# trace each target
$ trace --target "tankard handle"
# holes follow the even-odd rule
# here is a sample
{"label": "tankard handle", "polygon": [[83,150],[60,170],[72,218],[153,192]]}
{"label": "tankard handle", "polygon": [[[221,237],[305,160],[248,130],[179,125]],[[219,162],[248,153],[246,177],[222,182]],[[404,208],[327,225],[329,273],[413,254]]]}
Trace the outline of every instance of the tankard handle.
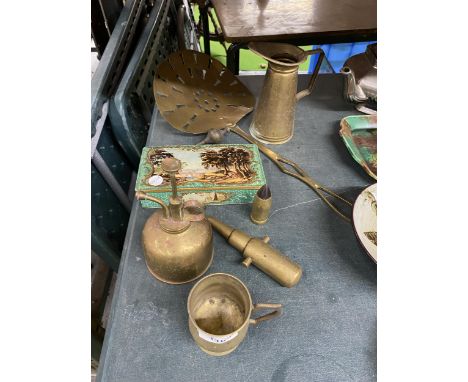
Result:
{"label": "tankard handle", "polygon": [[296,101],[298,101],[304,97],[310,94],[312,90],[319,71],[324,57],[324,53],[322,49],[318,48],[319,49],[315,49],[308,51],[304,51],[305,56],[306,55],[313,55],[318,53],[319,57],[314,69],[314,71],[312,75],[309,83],[308,88],[301,91],[296,94]]}
{"label": "tankard handle", "polygon": [[267,314],[253,319],[252,317],[250,320],[250,324],[256,325],[257,324],[263,321],[266,321],[272,319],[281,315],[282,313],[282,306],[281,304],[273,303],[258,303],[260,304],[255,304],[252,313],[263,309],[273,309],[275,310]]}

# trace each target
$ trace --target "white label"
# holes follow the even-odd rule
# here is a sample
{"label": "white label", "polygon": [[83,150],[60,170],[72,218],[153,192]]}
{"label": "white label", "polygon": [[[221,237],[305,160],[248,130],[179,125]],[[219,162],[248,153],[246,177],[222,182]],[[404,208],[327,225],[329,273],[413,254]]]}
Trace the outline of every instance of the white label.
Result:
{"label": "white label", "polygon": [[163,183],[163,178],[161,176],[157,175],[153,175],[148,179],[148,183],[153,186],[158,186]]}
{"label": "white label", "polygon": [[201,338],[207,341],[212,343],[216,343],[220,344],[225,343],[231,340],[237,336],[239,332],[235,332],[227,335],[222,336],[218,335],[212,335],[203,331],[199,329],[198,328],[198,333]]}

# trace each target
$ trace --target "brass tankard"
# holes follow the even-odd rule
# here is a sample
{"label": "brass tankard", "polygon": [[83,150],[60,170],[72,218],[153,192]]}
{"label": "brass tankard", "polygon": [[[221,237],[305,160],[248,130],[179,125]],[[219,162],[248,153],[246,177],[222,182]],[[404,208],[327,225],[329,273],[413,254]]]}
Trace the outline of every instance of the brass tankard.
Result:
{"label": "brass tankard", "polygon": [[[224,273],[215,273],[207,276],[197,282],[190,292],[187,303],[189,319],[189,328],[192,336],[199,347],[205,352],[211,355],[218,356],[227,355],[236,349],[246,336],[250,324],[255,324],[282,315],[282,304],[252,304],[252,298],[247,288],[237,277]],[[251,318],[252,313],[262,309],[270,309],[274,311],[255,319]]]}
{"label": "brass tankard", "polygon": [[[250,128],[250,133],[257,139],[264,143],[281,144],[290,140],[293,135],[296,102],[310,94],[313,87],[325,53],[320,49],[305,51],[293,45],[281,43],[252,42],[248,44],[250,50],[268,61],[268,67],[264,83]],[[308,88],[297,93],[298,71],[300,64],[306,61],[308,56],[319,53],[319,58],[309,83]]]}

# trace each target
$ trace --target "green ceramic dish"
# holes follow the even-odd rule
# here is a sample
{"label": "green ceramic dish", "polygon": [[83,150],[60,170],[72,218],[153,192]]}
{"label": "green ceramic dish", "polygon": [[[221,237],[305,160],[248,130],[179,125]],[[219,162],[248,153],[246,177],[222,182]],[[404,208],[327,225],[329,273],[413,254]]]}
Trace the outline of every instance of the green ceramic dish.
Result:
{"label": "green ceramic dish", "polygon": [[371,177],[377,180],[377,115],[360,115],[356,116],[351,116],[341,119],[340,127],[341,125],[340,134],[345,144],[353,157],[364,169]]}

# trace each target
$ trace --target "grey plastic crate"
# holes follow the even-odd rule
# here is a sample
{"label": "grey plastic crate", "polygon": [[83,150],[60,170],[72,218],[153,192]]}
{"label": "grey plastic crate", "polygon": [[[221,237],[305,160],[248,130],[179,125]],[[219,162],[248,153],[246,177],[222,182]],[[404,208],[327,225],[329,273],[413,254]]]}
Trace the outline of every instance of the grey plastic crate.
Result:
{"label": "grey plastic crate", "polygon": [[134,41],[138,31],[143,21],[143,17],[146,12],[147,5],[145,0],[128,0],[119,17],[106,48],[101,58],[98,66],[92,78],[91,87],[91,115],[92,137],[95,133],[95,125],[101,114],[102,107],[105,102],[115,91],[127,62],[129,54],[134,46]]}
{"label": "grey plastic crate", "polygon": [[157,66],[171,53],[178,50],[177,25],[177,6],[181,3],[168,0],[156,0],[152,10],[147,24],[141,35],[140,40],[135,50],[114,97],[110,103],[109,112],[113,131],[119,143],[129,158],[135,169],[137,169],[142,148],[145,146],[148,130],[155,104],[152,87],[154,77]]}
{"label": "grey plastic crate", "polygon": [[133,172],[132,165],[115,138],[107,114],[109,100],[115,91],[137,41],[137,37],[144,27],[151,4],[145,0],[129,0],[123,9],[114,28],[113,32],[100,61],[92,80],[91,103],[91,136],[92,140],[91,165],[91,174],[92,250],[107,262],[113,270],[117,271],[129,217],[130,201],[128,195]]}

